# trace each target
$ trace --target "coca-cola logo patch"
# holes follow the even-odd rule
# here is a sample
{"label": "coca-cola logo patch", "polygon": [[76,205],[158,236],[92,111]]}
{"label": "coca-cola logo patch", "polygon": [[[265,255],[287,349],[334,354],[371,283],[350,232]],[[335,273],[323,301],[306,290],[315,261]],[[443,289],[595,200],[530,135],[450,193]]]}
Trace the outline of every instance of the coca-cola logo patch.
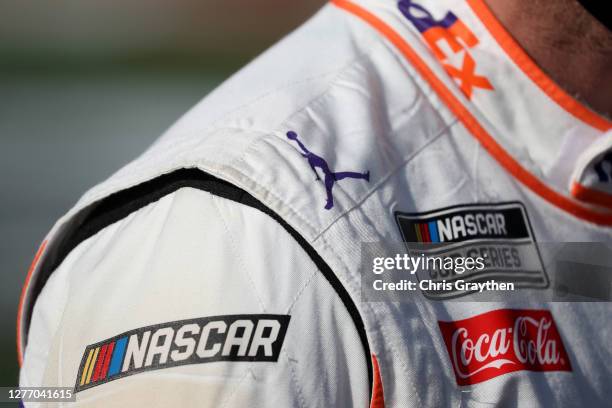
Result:
{"label": "coca-cola logo patch", "polygon": [[545,310],[500,309],[457,321],[438,321],[439,326],[451,361],[458,385],[462,386],[480,383],[503,374],[524,370],[533,371],[572,371],[570,361],[551,313]]}

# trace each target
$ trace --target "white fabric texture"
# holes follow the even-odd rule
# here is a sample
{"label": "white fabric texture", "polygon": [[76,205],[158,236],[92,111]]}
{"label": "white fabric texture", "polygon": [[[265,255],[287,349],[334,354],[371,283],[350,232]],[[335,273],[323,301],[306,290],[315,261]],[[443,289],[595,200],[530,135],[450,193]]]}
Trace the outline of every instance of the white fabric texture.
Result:
{"label": "white fabric texture", "polygon": [[78,394],[77,403],[69,406],[231,407],[310,406],[307,396],[313,395],[336,406],[367,406],[368,392],[367,369],[360,341],[344,305],[316,266],[301,248],[278,223],[259,210],[191,188],[183,188],[106,228],[80,245],[53,275],[37,302],[31,332],[33,337],[21,375],[21,385],[74,386],[74,370],[82,358],[84,346],[135,328],[190,318],[237,314],[279,314],[292,316],[278,362],[211,362],[149,371],[110,382]]}
{"label": "white fabric texture", "polygon": [[[182,168],[197,168],[247,191],[296,230],[328,264],[358,306],[366,328],[371,351],[379,360],[386,408],[434,406],[605,406],[612,371],[611,312],[610,303],[544,303],[535,290],[531,300],[523,303],[430,302],[421,297],[408,304],[360,302],[361,245],[365,242],[394,243],[401,240],[394,212],[419,213],[457,205],[520,202],[525,208],[536,242],[612,242],[609,211],[597,209],[605,222],[582,217],[559,206],[517,178],[481,143],[398,48],[368,24],[331,3],[302,27],[272,48],[198,104],[143,155],[88,192],[54,227],[47,238],[52,244],[80,210],[112,194]],[[244,406],[367,406],[367,384],[362,348],[345,309],[296,244],[256,211],[197,192],[179,192],[143,209],[81,244],[53,274],[35,306],[21,377],[22,385],[58,382],[72,386],[84,347],[120,332],[155,323],[208,314],[245,313],[244,309],[285,312],[302,286],[306,288],[295,304],[282,358],[277,365],[252,365],[220,364],[229,381],[214,378],[207,389],[222,400],[235,398]],[[466,2],[455,0],[417,0],[438,20],[451,10],[479,39],[469,52],[476,62],[476,74],[488,77],[493,89],[474,89],[470,99],[460,91],[461,82],[451,78],[417,30],[399,11],[395,0],[355,0],[357,4],[392,28],[502,149],[547,188],[574,205],[582,205],[569,194],[570,179],[583,153],[608,144],[600,141],[606,134],[560,106],[513,63]],[[466,319],[499,309],[543,310],[551,312],[572,365],[572,371],[515,371],[469,386],[458,386],[437,321]],[[81,392],[84,401],[104,403],[105,398],[130,398],[129,385],[149,391],[173,372],[210,373],[212,363],[134,375]],[[368,178],[338,180],[333,186],[333,206],[326,210],[327,188],[316,177],[297,142],[286,136],[293,131],[310,151],[325,159],[331,171],[368,172]],[[201,274],[208,266],[217,268],[213,282]],[[123,305],[98,303],[110,294]],[[200,214],[200,222],[184,217],[182,213]],[[245,380],[238,386],[232,374]],[[464,48],[454,58],[466,56]]]}

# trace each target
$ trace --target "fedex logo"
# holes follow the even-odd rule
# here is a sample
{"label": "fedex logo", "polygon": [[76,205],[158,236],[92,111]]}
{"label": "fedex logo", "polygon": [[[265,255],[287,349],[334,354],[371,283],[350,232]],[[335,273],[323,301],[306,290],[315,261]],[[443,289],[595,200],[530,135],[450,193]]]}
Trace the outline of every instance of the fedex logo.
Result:
{"label": "fedex logo", "polygon": [[458,386],[464,386],[479,383],[507,373],[524,370],[531,371],[572,371],[570,361],[551,313],[546,310],[532,310],[500,309],[458,321],[442,321],[438,322],[453,368]]}
{"label": "fedex logo", "polygon": [[[414,26],[422,35],[436,57],[442,64],[449,75],[460,83],[460,88],[467,98],[471,99],[474,87],[493,91],[493,86],[487,78],[476,74],[476,62],[469,52],[469,49],[477,45],[479,41],[472,31],[453,13],[449,11],[442,20],[436,20],[427,9],[411,0],[399,0],[398,7],[401,12]],[[463,61],[460,67],[455,66],[450,63],[450,58],[463,52]],[[450,55],[443,50],[443,43],[450,51]]]}

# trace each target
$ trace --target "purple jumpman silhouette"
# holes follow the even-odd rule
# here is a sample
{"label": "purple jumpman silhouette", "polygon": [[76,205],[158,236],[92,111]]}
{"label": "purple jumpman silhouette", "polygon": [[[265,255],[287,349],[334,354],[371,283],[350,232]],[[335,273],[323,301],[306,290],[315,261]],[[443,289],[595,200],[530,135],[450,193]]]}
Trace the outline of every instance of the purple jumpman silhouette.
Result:
{"label": "purple jumpman silhouette", "polygon": [[346,178],[363,179],[369,182],[369,170],[364,173],[352,172],[332,172],[329,167],[325,159],[309,151],[299,139],[297,133],[293,131],[289,131],[287,134],[287,138],[295,141],[303,152],[302,156],[307,159],[308,163],[316,176],[316,180],[321,180],[317,172],[316,168],[320,168],[324,175],[324,183],[327,194],[327,201],[324,208],[328,210],[332,208],[334,204],[333,201],[332,189],[336,181],[339,181]]}

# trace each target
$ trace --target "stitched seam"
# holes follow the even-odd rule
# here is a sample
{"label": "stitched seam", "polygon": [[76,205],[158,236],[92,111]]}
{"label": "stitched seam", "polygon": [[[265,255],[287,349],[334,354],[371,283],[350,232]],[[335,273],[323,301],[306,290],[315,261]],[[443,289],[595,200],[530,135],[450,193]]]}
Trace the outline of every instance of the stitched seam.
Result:
{"label": "stitched seam", "polygon": [[311,274],[303,285],[299,288],[294,297],[288,306],[286,314],[290,314],[293,308],[308,286],[314,281],[314,277],[319,273],[321,273],[315,265],[316,270],[313,272]]}
{"label": "stitched seam", "polygon": [[238,389],[243,383],[246,379],[249,373],[251,373],[251,369],[250,368],[246,368],[244,375],[242,377],[235,386],[233,390],[226,397],[223,402],[220,406],[220,408],[224,408],[227,407],[233,396],[234,396]]}
{"label": "stitched seam", "polygon": [[[349,70],[362,60],[369,56],[377,50],[376,45],[385,44],[380,38],[377,40],[372,40],[373,43],[368,51],[360,55],[354,59],[348,64],[338,71],[335,77],[329,84],[326,89],[311,99],[304,105],[291,113],[287,115],[286,119],[279,125],[279,128],[286,127],[287,122],[297,115],[303,112],[319,100],[328,96],[331,89],[335,87],[342,76]],[[237,167],[239,163],[246,163],[246,156],[250,150],[256,150],[259,143],[265,141],[267,136],[273,136],[288,145],[290,145],[287,141],[283,140],[275,131],[259,131],[263,134],[251,141],[242,152],[242,153],[229,163],[229,167]],[[305,217],[301,217],[303,222],[307,223],[313,231],[317,230],[307,222]],[[249,132],[253,131],[252,129],[236,128],[238,130]],[[222,127],[217,130],[229,129],[230,128]],[[293,212],[298,213],[294,208],[290,208]],[[240,172],[243,176],[244,174]]]}
{"label": "stitched seam", "polygon": [[[346,87],[343,83],[342,76],[345,74],[363,60],[383,48],[379,48],[379,46],[385,47],[384,41],[378,41],[374,44],[372,44],[368,52],[360,56],[360,58],[356,59],[351,66],[346,67],[343,71],[339,72],[336,78],[330,84],[329,88],[323,93],[312,99],[309,104],[296,111],[292,114],[287,116],[287,118],[281,123],[280,128],[287,128],[287,123],[293,119],[297,115],[304,113],[307,109],[311,109],[314,104],[321,101],[326,98],[330,97],[330,92],[332,87]],[[351,207],[357,204],[356,203],[343,187],[340,183],[335,184],[336,191],[341,192],[345,201],[351,202]],[[292,146],[289,142],[283,138],[279,137],[283,143]],[[350,210],[346,209],[337,216],[340,217]]]}
{"label": "stitched seam", "polygon": [[[155,154],[153,154],[143,161],[136,161],[131,163],[130,174],[133,174],[132,180],[138,180],[140,176],[147,176],[147,171],[150,170],[150,162],[155,162],[157,158],[172,157],[174,152],[184,150],[188,147],[199,144],[202,141],[196,138],[190,139],[179,139],[182,137],[177,134],[176,138],[181,140],[168,142],[168,145],[162,149],[158,147],[159,151]],[[394,52],[394,49],[388,46],[382,37],[378,36],[374,33],[375,36],[368,45],[369,49],[352,60],[338,71],[336,76],[329,84],[326,89],[305,103],[304,105],[288,115],[286,120],[282,122],[281,126],[285,125],[289,119],[302,112],[309,107],[319,99],[325,97],[336,84],[339,79],[342,75],[356,64],[378,50],[376,46],[381,44],[388,49]],[[273,131],[250,128],[246,128],[229,126],[221,126],[219,127],[210,127],[200,131],[190,131],[180,135],[197,134],[203,132],[210,131],[237,130],[245,132],[257,132],[262,134],[258,137],[255,137],[243,150],[241,154],[228,163],[230,167],[240,162],[244,162],[246,154],[250,150],[262,139],[267,135],[274,134]],[[85,208],[87,206],[119,189],[124,189],[133,186],[133,183],[127,186],[118,186],[122,179],[115,183],[111,183],[108,187],[99,190],[84,203],[78,207],[80,209]],[[181,165],[181,157],[170,163],[167,168],[173,165]],[[202,163],[215,164],[212,162],[208,162],[202,159]],[[67,215],[74,212],[77,208],[76,206]],[[392,54],[400,61],[395,52]],[[118,172],[123,171],[125,167]],[[155,148],[154,144],[151,148]]]}
{"label": "stitched seam", "polygon": [[294,363],[297,363],[297,360],[291,358],[288,351],[285,351],[289,371],[293,385],[297,392],[297,398],[300,408],[306,408],[306,401],[303,394],[302,390],[299,384],[300,384],[298,380],[297,375],[293,366]]}
{"label": "stitched seam", "polygon": [[[228,112],[221,118],[217,119],[212,123],[204,128],[183,133],[177,134],[172,137],[178,140],[166,139],[159,139],[164,141],[168,140],[168,145],[151,156],[145,161],[135,164],[137,162],[131,162],[134,166],[133,171],[143,170],[147,168],[146,163],[159,157],[168,157],[170,149],[177,150],[193,144],[201,143],[199,139],[185,139],[189,135],[195,135],[202,133],[227,129],[235,129],[245,131],[258,131],[262,133],[268,133],[268,131],[259,130],[252,128],[244,128],[220,125],[220,123],[236,111],[249,107],[270,94],[277,92],[285,88],[282,86],[277,89],[264,93],[251,102],[243,105],[232,111]],[[323,91],[309,100],[304,105],[288,115],[288,117],[292,117],[303,109],[305,109],[321,96],[327,94],[331,88],[335,85],[337,78],[356,63],[369,55],[371,51],[356,56],[346,64],[337,70],[327,72],[321,75],[312,77],[309,79],[287,84],[286,89],[301,82],[309,82],[321,77],[330,75],[336,73],[335,77]],[[379,38],[374,38],[372,42],[380,42]],[[102,197],[108,193],[101,193]],[[156,147],[153,144],[152,148]]]}
{"label": "stitched seam", "polygon": [[[362,307],[365,309],[364,312],[368,312],[373,318],[368,320],[364,319],[364,325],[366,322],[374,326],[376,326],[371,328],[381,333],[387,332],[388,335],[382,336],[387,339],[390,338],[389,331],[385,326],[380,325],[375,311],[372,305],[368,302],[361,302]],[[327,250],[327,251],[332,257],[336,259],[337,264],[341,266],[347,276],[351,276],[349,270],[343,262],[339,255],[331,247],[324,236],[321,237],[321,242]],[[415,406],[424,406],[418,393],[414,379],[409,375],[407,375],[414,395],[417,399],[419,403]],[[407,366],[407,364],[395,348],[392,348],[393,355],[400,359],[402,367],[407,374],[409,373]],[[350,281],[347,281],[346,285],[350,288]],[[419,314],[419,317],[424,321],[423,315]],[[356,287],[351,290],[356,293]],[[374,352],[373,347],[370,347],[372,353]],[[368,328],[366,325],[366,333],[368,332]],[[370,340],[370,346],[372,346],[372,342]],[[337,277],[341,280],[340,276]]]}
{"label": "stitched seam", "polygon": [[[296,215],[299,219],[299,221],[308,226],[312,231],[316,231],[315,226],[305,217],[297,210],[291,205],[287,203],[283,200],[275,193],[259,184],[249,176],[246,175],[243,171],[239,169],[238,164],[240,162],[246,163],[242,157],[234,162],[227,166],[238,173],[244,179],[249,182],[255,187],[265,192],[265,194],[270,196],[280,203],[282,203],[284,207],[290,209],[292,213]],[[255,143],[253,143],[248,149],[256,149]],[[266,139],[263,137],[259,139],[258,138],[257,142],[262,142]],[[207,163],[206,160],[201,160],[200,163]]]}
{"label": "stitched seam", "polygon": [[[215,120],[210,125],[199,130],[187,132],[182,135],[215,129],[217,125],[223,128],[225,127],[218,124],[227,118],[227,117],[242,109],[247,108],[275,93],[286,90],[294,86],[312,82],[322,77],[331,76],[335,74],[335,78],[330,81],[330,85],[318,95],[314,97],[306,103],[307,106],[323,94],[327,93],[336,80],[339,75],[352,66],[358,61],[368,56],[372,52],[369,50],[357,55],[344,65],[337,69],[331,70],[324,73],[306,78],[296,81],[290,81],[271,90],[264,91],[249,102],[245,103],[226,113],[222,117]],[[362,46],[365,50],[380,42],[380,37],[374,32],[368,44]],[[292,117],[296,112],[287,115]],[[340,14],[345,17],[345,12]],[[345,20],[350,24],[350,19]],[[331,8],[331,10],[336,10],[336,8]]]}
{"label": "stitched seam", "polygon": [[[408,363],[405,358],[401,358],[401,353],[398,349],[397,345],[397,341],[390,340],[393,338],[389,328],[386,326],[379,326],[382,333],[388,333],[384,337],[389,348],[392,356],[399,359],[400,363],[400,366],[409,382],[412,390],[412,395],[416,397],[418,402],[415,406],[420,407],[425,406],[422,401],[419,393],[416,386],[416,382],[413,375],[408,368]],[[422,315],[420,309],[418,315],[423,321]],[[374,315],[378,315],[375,308],[374,310]]]}
{"label": "stitched seam", "polygon": [[[375,49],[373,45],[369,51],[359,55],[340,69],[324,90],[305,103],[305,104],[289,114],[279,127],[281,128],[292,118],[307,109],[318,100],[327,96],[332,88],[336,86],[337,82],[343,74],[350,69],[356,64],[370,55]],[[255,137],[243,150],[241,154],[229,162],[229,167],[237,167],[238,163],[245,163],[245,158],[249,151],[256,149],[256,145],[270,135],[275,135],[275,131],[270,131],[258,130],[261,134],[259,137]],[[214,130],[221,131],[225,129],[233,129],[245,132],[252,132],[257,130],[253,129],[237,127],[220,127]],[[378,45],[382,42],[380,39],[373,39]],[[163,156],[164,152],[161,153]],[[276,137],[280,139],[277,135]]]}
{"label": "stitched seam", "polygon": [[[216,129],[218,125],[221,129],[225,127],[221,124],[224,120],[228,120],[228,117],[240,110],[245,109],[252,106],[271,95],[275,94],[301,84],[311,82],[323,77],[330,76],[335,76],[330,82],[330,85],[334,83],[338,74],[349,68],[357,61],[363,58],[366,55],[358,55],[347,63],[338,69],[326,72],[322,74],[298,81],[286,83],[284,85],[269,91],[267,91],[257,97],[250,102],[242,105],[228,112],[208,126],[198,131],[193,132],[203,132]],[[320,93],[305,103],[308,105],[313,102],[312,101],[320,96]],[[329,86],[322,92],[323,93],[328,92]],[[293,116],[292,112],[289,116]]]}
{"label": "stitched seam", "polygon": [[[320,231],[312,240],[313,243],[342,218],[349,213],[355,210],[359,209],[360,215],[361,213],[365,220],[370,221],[371,224],[375,229],[376,223],[360,209],[361,205],[374,193],[389,179],[413,160],[428,147],[435,142],[457,123],[456,119],[444,127],[434,136],[401,162],[376,183],[369,192],[368,192],[354,204],[355,205],[346,210],[343,214],[335,219],[328,225],[322,229]],[[377,230],[378,235],[383,236]]]}
{"label": "stitched seam", "polygon": [[220,217],[221,221],[229,239],[232,250],[235,254],[236,258],[239,262],[240,266],[247,276],[254,294],[260,306],[262,312],[266,312],[266,308],[255,285],[254,279],[249,271],[251,270],[246,267],[240,252],[237,247],[235,241],[233,234],[231,233],[224,216],[216,201],[218,197],[214,196],[215,195],[209,193],[212,198],[212,203]]}

